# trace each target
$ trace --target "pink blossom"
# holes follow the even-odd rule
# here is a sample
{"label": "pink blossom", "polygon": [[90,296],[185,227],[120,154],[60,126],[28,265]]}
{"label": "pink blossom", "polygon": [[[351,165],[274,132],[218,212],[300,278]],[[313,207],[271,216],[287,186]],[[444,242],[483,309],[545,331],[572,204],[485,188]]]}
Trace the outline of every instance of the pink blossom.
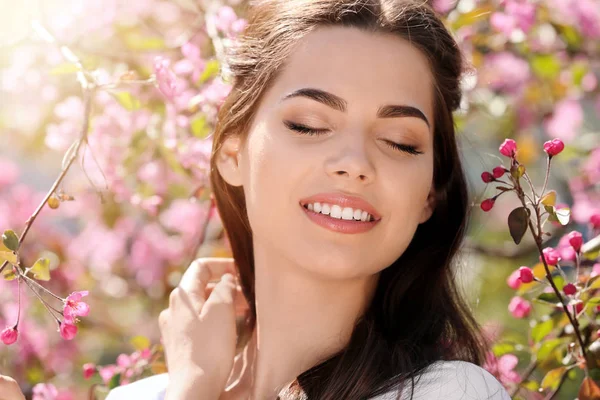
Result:
{"label": "pink blossom", "polygon": [[16,163],[10,160],[4,159],[0,159],[0,190],[6,187],[15,183],[19,175],[19,169]]}
{"label": "pink blossom", "polygon": [[117,371],[117,367],[114,365],[107,365],[109,366],[100,367],[98,368],[99,374],[105,384],[108,384]]}
{"label": "pink blossom", "polygon": [[88,295],[90,293],[87,291],[80,291],[71,293],[66,299],[63,311],[64,319],[67,324],[72,324],[76,321],[76,317],[81,316],[87,316],[89,313],[89,305],[86,303],[81,301],[81,298]]}
{"label": "pink blossom", "polygon": [[520,280],[524,283],[529,283],[533,281],[534,280],[534,276],[533,272],[529,267],[523,266],[519,268],[520,278]]}
{"label": "pink blossom", "polygon": [[33,388],[33,395],[32,400],[57,400],[59,394],[57,389],[54,385],[46,383],[38,383]]}
{"label": "pink blossom", "polygon": [[483,367],[485,369],[497,378],[505,387],[515,383],[519,383],[521,379],[520,375],[514,370],[518,363],[518,358],[512,354],[505,354],[498,358],[496,358],[493,352],[489,351],[487,354],[486,360]]}
{"label": "pink blossom", "polygon": [[78,330],[77,326],[64,322],[60,324],[60,331],[61,337],[66,340],[72,340],[76,335]]}
{"label": "pink blossom", "polygon": [[458,0],[434,0],[433,3],[433,7],[438,13],[443,14],[444,14],[451,10],[455,7],[458,2]]}
{"label": "pink blossom", "polygon": [[575,251],[579,252],[583,243],[583,239],[581,233],[577,231],[571,231],[567,236],[570,244],[573,248]]}
{"label": "pink blossom", "polygon": [[584,116],[580,102],[578,100],[571,98],[567,98],[556,104],[554,111],[551,117],[544,122],[544,126],[547,132],[550,137],[555,137],[564,141],[571,141],[575,136],[582,125]]}
{"label": "pink blossom", "polygon": [[[551,247],[548,247],[542,250],[543,254],[545,260],[548,265],[556,265],[561,259],[560,255],[555,249]],[[540,258],[540,262],[543,262],[542,257],[541,255]]]}
{"label": "pink blossom", "polygon": [[532,310],[531,303],[519,296],[514,296],[511,300],[508,307],[509,312],[516,318],[524,318],[528,316]]}
{"label": "pink blossom", "polygon": [[9,345],[15,343],[18,337],[18,329],[15,327],[8,327],[4,329],[0,335],[0,338],[5,345]]}
{"label": "pink blossom", "polygon": [[567,295],[574,295],[576,292],[577,294],[577,289],[575,285],[571,283],[567,283],[563,288],[563,292]]}
{"label": "pink blossom", "polygon": [[596,229],[600,229],[600,213],[595,213],[590,217],[589,222],[595,230]]}
{"label": "pink blossom", "polygon": [[96,365],[92,363],[87,363],[83,365],[83,374],[85,379],[89,379],[90,378],[95,374],[96,370]]}
{"label": "pink blossom", "polygon": [[175,98],[179,91],[177,77],[174,73],[170,68],[170,61],[163,57],[157,56],[154,61],[153,67],[157,82],[159,90],[167,99],[172,100]]}
{"label": "pink blossom", "polygon": [[521,286],[522,282],[520,279],[520,272],[518,268],[517,270],[513,271],[509,277],[507,279],[507,283],[509,287],[516,290],[517,289]]}
{"label": "pink blossom", "polygon": [[590,277],[594,277],[600,275],[600,263],[595,263],[592,268],[592,272],[590,273]]}
{"label": "pink blossom", "polygon": [[506,171],[504,167],[502,166],[498,166],[494,168],[493,169],[492,173],[494,178],[498,178],[502,177],[505,173]]}
{"label": "pink blossom", "polygon": [[516,154],[517,150],[517,146],[516,142],[512,139],[505,139],[505,141],[500,145],[499,150],[501,154],[507,157],[514,157]]}
{"label": "pink blossom", "polygon": [[545,152],[551,157],[557,155],[564,150],[564,143],[559,139],[553,139],[545,142],[543,146]]}
{"label": "pink blossom", "polygon": [[496,199],[490,198],[483,201],[480,206],[483,211],[486,212],[490,211],[493,207]]}
{"label": "pink blossom", "polygon": [[483,182],[488,183],[494,181],[494,176],[489,172],[486,171],[481,174],[481,178]]}
{"label": "pink blossom", "polygon": [[485,57],[483,67],[480,71],[480,81],[487,86],[493,89],[506,91],[507,93],[516,94],[521,92],[529,80],[531,74],[528,62],[512,53],[507,51],[491,53]]}

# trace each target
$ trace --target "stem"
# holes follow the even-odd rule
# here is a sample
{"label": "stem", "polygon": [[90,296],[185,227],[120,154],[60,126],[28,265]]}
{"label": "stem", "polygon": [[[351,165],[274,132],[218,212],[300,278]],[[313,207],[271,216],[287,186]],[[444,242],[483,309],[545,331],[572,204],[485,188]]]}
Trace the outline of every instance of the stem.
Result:
{"label": "stem", "polygon": [[541,199],[544,195],[546,188],[548,180],[550,168],[551,158],[552,157],[548,156],[547,161],[547,165],[544,183],[543,186],[542,191],[539,198],[541,201]]}
{"label": "stem", "polygon": [[62,302],[63,302],[66,300],[56,295],[34,280],[30,278],[23,274],[21,276],[25,279],[34,284],[39,288],[43,290],[58,300]]}
{"label": "stem", "polygon": [[535,360],[528,365],[528,366],[521,377],[521,382],[514,388],[513,388],[509,394],[512,399],[518,392],[521,388],[520,384],[528,379],[537,367],[539,361]]}
{"label": "stem", "polygon": [[21,308],[21,294],[20,283],[20,279],[17,278],[18,290],[18,311],[17,320],[15,326],[15,327],[18,326],[20,320]]}
{"label": "stem", "polygon": [[[568,310],[567,304],[553,280],[546,260],[543,253],[541,233],[542,231],[540,226],[541,222],[539,206],[534,207],[538,227],[538,231],[536,231],[530,217],[528,220],[528,225],[532,234],[543,264],[546,273],[546,277],[563,307],[563,309],[573,327],[584,358],[587,360],[587,354],[578,323]],[[517,179],[517,194],[524,205],[525,203],[524,194]],[[574,310],[573,314],[576,314],[576,310]]]}
{"label": "stem", "polygon": [[[55,312],[62,314],[61,312],[55,309],[44,300],[35,289],[29,284],[27,280],[24,281],[36,296],[42,303],[48,311],[55,319],[59,324],[61,323],[54,313]],[[53,310],[55,311],[53,313],[52,309]]]}

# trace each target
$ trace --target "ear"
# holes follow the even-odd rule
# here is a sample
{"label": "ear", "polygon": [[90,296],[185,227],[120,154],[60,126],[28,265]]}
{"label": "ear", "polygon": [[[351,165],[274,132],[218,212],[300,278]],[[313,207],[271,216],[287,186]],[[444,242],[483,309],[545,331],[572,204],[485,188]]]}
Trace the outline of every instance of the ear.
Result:
{"label": "ear", "polygon": [[240,158],[241,138],[236,134],[231,134],[225,138],[215,157],[217,157],[216,164],[218,170],[222,178],[231,186],[242,186],[242,183],[240,167]]}
{"label": "ear", "polygon": [[427,198],[426,203],[423,208],[420,216],[419,223],[421,224],[427,221],[432,215],[436,205],[436,199],[437,197],[434,185],[432,185],[430,192]]}

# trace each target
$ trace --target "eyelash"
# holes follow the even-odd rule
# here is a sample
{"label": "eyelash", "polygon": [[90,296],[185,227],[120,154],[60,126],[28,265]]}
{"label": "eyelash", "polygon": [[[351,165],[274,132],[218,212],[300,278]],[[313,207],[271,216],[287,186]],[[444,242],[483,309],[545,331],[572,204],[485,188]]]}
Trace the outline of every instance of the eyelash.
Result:
{"label": "eyelash", "polygon": [[[284,123],[288,129],[292,130],[301,134],[314,135],[318,135],[326,133],[329,130],[325,129],[315,129],[299,124],[289,121],[284,121]],[[384,142],[389,146],[397,150],[405,152],[410,154],[415,155],[423,154],[423,152],[417,150],[415,146],[408,145],[396,143],[391,141],[385,140]]]}

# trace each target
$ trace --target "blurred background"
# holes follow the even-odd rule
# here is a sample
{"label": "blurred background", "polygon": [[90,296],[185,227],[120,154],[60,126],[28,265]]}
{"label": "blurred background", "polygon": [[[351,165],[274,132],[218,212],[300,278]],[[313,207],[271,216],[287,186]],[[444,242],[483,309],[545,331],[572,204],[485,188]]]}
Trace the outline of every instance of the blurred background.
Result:
{"label": "blurred background", "polygon": [[[30,266],[39,258],[49,259],[50,280],[38,283],[62,298],[75,291],[89,290],[90,315],[81,319],[75,340],[62,340],[56,322],[37,296],[56,301],[45,290],[22,287],[18,342],[0,346],[0,373],[15,377],[29,397],[35,391],[36,398],[83,399],[93,392],[100,399],[109,388],[165,369],[156,354],[159,337],[157,318],[186,267],[197,256],[230,256],[217,213],[210,209],[207,172],[216,113],[229,88],[225,52],[245,26],[246,1],[188,0],[55,0],[11,2],[0,0],[0,227],[20,232],[58,178],[62,177],[50,199],[33,222],[20,251],[22,265]],[[553,226],[549,244],[561,250],[560,236],[576,228],[591,240],[590,218],[600,210],[600,0],[438,0],[429,2],[443,17],[465,53],[464,102],[455,116],[460,144],[473,199],[468,238],[461,257],[458,276],[476,316],[498,344],[510,346],[495,355],[511,352],[519,361],[513,372],[521,375],[530,363],[529,324],[543,314],[534,306],[529,318],[515,318],[507,309],[515,291],[506,284],[508,276],[521,265],[535,265],[539,256],[530,236],[517,246],[511,239],[506,223],[509,212],[519,205],[515,195],[502,196],[488,214],[481,211],[478,204],[496,193],[479,176],[506,161],[497,151],[505,137],[517,140],[520,159],[538,190],[542,187],[547,165],[542,143],[559,137],[567,147],[553,160],[548,188],[557,191],[557,202],[572,209],[568,226]],[[0,283],[0,329],[14,324],[19,310],[16,282],[6,268]],[[582,379],[579,372],[566,380],[556,398],[574,399]],[[535,371],[530,379],[541,380],[545,371]],[[509,388],[516,380],[502,380]],[[99,86],[92,94],[90,83]]]}

